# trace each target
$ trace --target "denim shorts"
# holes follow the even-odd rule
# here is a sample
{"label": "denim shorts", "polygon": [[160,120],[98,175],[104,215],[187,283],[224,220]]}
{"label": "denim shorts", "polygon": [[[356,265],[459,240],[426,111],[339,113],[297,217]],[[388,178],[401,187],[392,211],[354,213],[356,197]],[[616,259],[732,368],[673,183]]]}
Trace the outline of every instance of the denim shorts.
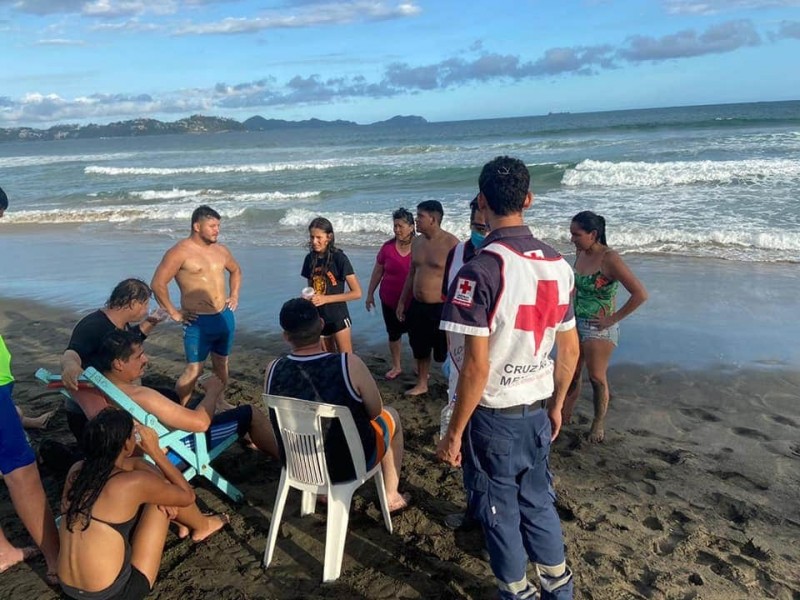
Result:
{"label": "denim shorts", "polygon": [[576,318],[576,325],[580,341],[582,342],[590,340],[599,340],[611,342],[614,346],[618,346],[619,340],[619,324],[617,323],[605,329],[600,329],[597,325],[595,319],[580,318]]}

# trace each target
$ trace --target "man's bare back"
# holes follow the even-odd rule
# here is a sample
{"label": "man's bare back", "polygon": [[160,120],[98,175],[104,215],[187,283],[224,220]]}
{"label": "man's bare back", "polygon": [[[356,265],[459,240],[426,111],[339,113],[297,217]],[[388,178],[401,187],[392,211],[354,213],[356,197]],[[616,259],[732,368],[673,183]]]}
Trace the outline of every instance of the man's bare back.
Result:
{"label": "man's bare back", "polygon": [[447,231],[439,230],[431,239],[422,235],[415,238],[412,245],[412,262],[414,267],[413,292],[413,297],[417,300],[424,303],[441,303],[442,285],[446,260],[449,252],[458,242],[457,238]]}

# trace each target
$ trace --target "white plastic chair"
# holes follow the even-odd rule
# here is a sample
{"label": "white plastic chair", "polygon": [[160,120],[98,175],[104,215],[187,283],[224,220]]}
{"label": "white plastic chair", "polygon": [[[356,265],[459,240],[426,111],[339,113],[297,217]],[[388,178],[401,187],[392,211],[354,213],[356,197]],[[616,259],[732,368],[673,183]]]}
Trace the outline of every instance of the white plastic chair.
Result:
{"label": "white plastic chair", "polygon": [[[368,471],[361,441],[351,414],[347,407],[264,394],[263,398],[267,408],[275,411],[278,427],[285,451],[286,460],[282,470],[264,557],[264,566],[268,567],[272,559],[285,503],[290,487],[302,491],[301,516],[314,513],[317,495],[327,494],[327,524],[323,578],[323,582],[335,581],[340,575],[352,496],[356,489],[374,476],[385,525],[390,534],[393,530],[380,462]],[[332,483],[327,468],[321,419],[339,419],[345,435],[355,469],[355,480],[343,483]]]}

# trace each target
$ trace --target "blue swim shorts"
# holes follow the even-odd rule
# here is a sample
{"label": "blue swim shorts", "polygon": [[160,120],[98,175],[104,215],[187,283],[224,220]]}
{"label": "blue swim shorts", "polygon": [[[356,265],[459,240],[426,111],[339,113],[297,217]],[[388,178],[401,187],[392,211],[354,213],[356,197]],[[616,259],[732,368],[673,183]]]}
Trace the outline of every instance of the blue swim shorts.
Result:
{"label": "blue swim shorts", "polygon": [[222,312],[214,314],[201,314],[192,322],[184,325],[184,347],[188,363],[204,362],[210,352],[220,356],[229,356],[233,344],[235,325],[235,318],[232,310],[226,307]]}
{"label": "blue swim shorts", "polygon": [[0,387],[0,472],[6,475],[17,469],[35,463],[35,455],[29,444],[12,399],[13,382]]}
{"label": "blue swim shorts", "polygon": [[[253,406],[245,404],[219,413],[212,419],[210,427],[205,433],[207,450],[210,451],[234,434],[242,437],[248,433],[251,427],[253,414]],[[171,450],[167,452],[168,459],[181,470],[186,464],[178,454]],[[194,435],[190,435],[182,439],[183,443],[193,451],[196,449]]]}
{"label": "blue swim shorts", "polygon": [[580,341],[598,340],[611,342],[614,346],[618,346],[619,340],[619,324],[617,323],[606,329],[600,329],[597,325],[595,319],[576,318],[576,325]]}

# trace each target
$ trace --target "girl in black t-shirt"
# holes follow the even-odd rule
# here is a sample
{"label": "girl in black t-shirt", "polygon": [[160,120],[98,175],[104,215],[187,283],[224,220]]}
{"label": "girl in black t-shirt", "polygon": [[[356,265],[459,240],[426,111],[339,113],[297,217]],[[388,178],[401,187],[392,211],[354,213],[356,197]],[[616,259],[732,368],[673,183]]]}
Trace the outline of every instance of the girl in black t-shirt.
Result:
{"label": "girl in black t-shirt", "polygon": [[[350,317],[346,302],[360,299],[362,294],[359,281],[348,258],[343,251],[336,247],[332,224],[327,218],[317,217],[308,226],[310,251],[304,261],[301,274],[308,281],[308,285],[314,289],[314,294],[310,299],[317,308],[325,324],[322,332],[324,349],[331,352],[352,352],[351,325]],[[345,292],[345,282],[350,290]]]}

